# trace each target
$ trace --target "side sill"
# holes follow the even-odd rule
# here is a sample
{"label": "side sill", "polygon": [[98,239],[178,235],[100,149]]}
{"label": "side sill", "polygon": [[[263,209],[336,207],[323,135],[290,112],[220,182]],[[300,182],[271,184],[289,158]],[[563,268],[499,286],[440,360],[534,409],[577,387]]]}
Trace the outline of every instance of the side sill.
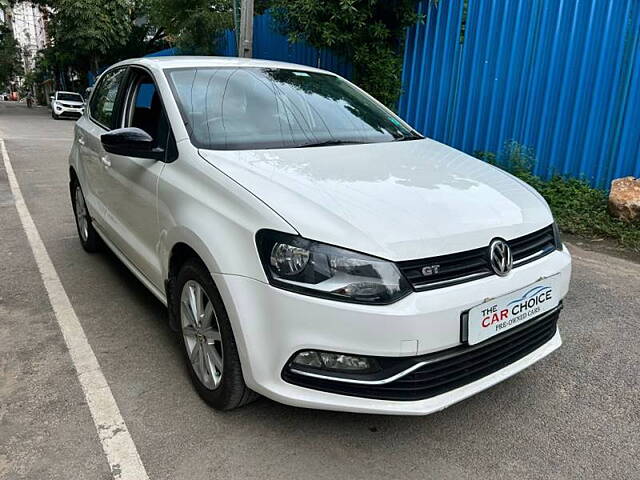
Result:
{"label": "side sill", "polygon": [[98,233],[103,241],[118,258],[133,274],[156,298],[162,302],[164,306],[167,306],[167,299],[165,294],[161,290],[154,286],[134,264],[111,242],[94,220],[92,224]]}

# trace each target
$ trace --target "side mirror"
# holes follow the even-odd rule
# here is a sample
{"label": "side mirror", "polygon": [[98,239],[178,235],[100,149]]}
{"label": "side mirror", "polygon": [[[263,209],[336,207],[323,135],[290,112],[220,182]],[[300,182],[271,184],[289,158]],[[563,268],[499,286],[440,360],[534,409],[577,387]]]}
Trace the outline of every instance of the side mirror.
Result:
{"label": "side mirror", "polygon": [[154,148],[154,140],[148,133],[139,128],[132,127],[130,128],[124,128],[116,129],[101,135],[101,142],[105,151],[119,155],[160,160],[164,159],[164,150],[160,148]]}

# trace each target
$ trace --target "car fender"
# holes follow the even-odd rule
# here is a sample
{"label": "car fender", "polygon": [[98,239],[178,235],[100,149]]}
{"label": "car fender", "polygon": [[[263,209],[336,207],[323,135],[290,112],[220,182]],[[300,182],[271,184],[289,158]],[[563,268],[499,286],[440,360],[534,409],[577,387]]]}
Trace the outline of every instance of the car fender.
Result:
{"label": "car fender", "polygon": [[184,226],[178,225],[168,231],[162,233],[160,241],[160,249],[159,253],[161,262],[163,278],[168,279],[171,257],[175,247],[180,244],[184,244],[193,250],[198,256],[203,261],[210,273],[217,273],[221,270],[219,264],[206,246],[205,242],[194,232],[190,229]]}
{"label": "car fender", "polygon": [[[166,232],[160,243],[160,253],[163,269],[163,276],[168,279],[172,252],[177,245],[183,244],[189,247],[202,261],[209,271],[221,297],[231,325],[240,358],[245,381],[252,378],[251,371],[251,364],[247,349],[246,333],[239,318],[236,302],[227,283],[228,275],[220,274],[221,266],[203,239],[192,230],[183,226],[177,226]],[[179,317],[175,316],[175,312],[171,297],[166,300],[170,312],[169,317],[170,327],[179,332]],[[266,277],[261,281],[267,282]],[[168,282],[167,286],[172,285]]]}

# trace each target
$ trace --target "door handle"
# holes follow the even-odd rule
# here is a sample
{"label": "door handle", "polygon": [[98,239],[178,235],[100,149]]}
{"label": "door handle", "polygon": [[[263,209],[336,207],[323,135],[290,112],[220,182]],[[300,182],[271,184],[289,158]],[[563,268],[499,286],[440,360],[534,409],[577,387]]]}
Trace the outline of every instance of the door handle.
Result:
{"label": "door handle", "polygon": [[103,156],[100,158],[102,163],[103,163],[105,167],[109,167],[111,166],[111,162],[108,160],[107,156]]}
{"label": "door handle", "polygon": [[85,145],[85,141],[82,137],[78,137],[78,143],[83,146]]}

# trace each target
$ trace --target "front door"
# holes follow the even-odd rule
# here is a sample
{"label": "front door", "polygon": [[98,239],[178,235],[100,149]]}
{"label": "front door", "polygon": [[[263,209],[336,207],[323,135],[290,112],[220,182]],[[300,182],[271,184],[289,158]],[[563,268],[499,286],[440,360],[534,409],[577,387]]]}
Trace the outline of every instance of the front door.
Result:
{"label": "front door", "polygon": [[[165,165],[164,161],[106,153],[105,182],[107,208],[114,221],[115,236],[113,240],[118,248],[138,269],[145,277],[159,289],[163,291],[161,267],[158,256],[159,228],[157,210],[157,188],[158,180]],[[159,148],[165,148],[169,137],[169,126],[156,85],[151,77],[146,71],[132,67],[129,72],[121,101],[121,127],[137,127],[149,133]]]}

